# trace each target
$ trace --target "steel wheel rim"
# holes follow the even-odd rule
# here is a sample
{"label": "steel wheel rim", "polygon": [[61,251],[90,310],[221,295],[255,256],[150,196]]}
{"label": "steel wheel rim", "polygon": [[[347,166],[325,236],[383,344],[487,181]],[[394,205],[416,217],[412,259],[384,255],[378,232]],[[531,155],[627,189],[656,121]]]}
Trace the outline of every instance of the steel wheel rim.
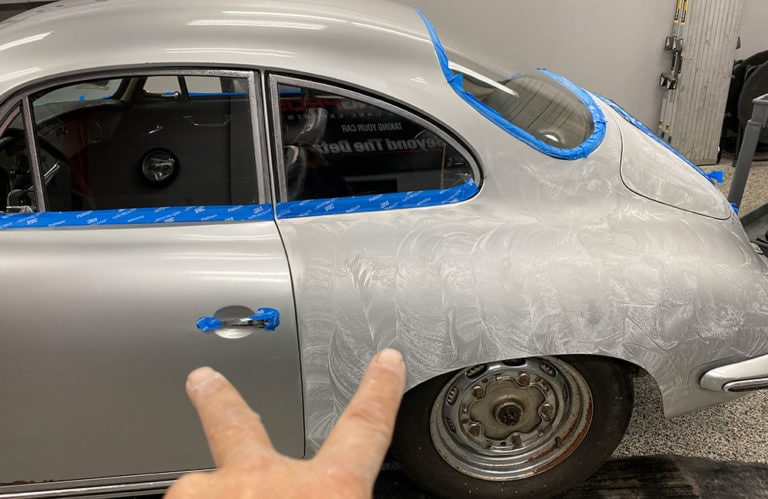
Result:
{"label": "steel wheel rim", "polygon": [[443,388],[433,404],[430,420],[430,433],[436,449],[446,463],[461,473],[484,480],[519,480],[545,472],[561,462],[575,451],[584,438],[591,424],[593,411],[592,395],[587,383],[580,373],[566,363],[555,358],[530,358],[519,360],[484,364],[460,371]]}

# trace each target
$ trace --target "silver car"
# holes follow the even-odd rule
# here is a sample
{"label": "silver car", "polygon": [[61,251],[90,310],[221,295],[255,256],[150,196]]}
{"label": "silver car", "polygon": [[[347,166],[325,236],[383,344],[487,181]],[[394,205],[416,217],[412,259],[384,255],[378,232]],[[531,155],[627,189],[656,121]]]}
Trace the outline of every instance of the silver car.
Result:
{"label": "silver car", "polygon": [[377,1],[274,2],[267,0],[80,0],[46,5],[0,24],[0,303],[0,497],[139,494],[162,490],[184,472],[212,467],[201,428],[183,390],[186,373],[203,364],[227,374],[262,418],[278,450],[295,457],[312,457],[349,400],[371,356],[382,347],[397,347],[407,359],[408,384],[392,449],[418,484],[439,496],[555,495],[589,475],[606,460],[622,437],[633,407],[632,376],[648,372],[659,385],[667,417],[723,402],[768,384],[768,266],[746,237],[737,216],[706,175],[659,141],[619,107],[547,71],[499,72],[458,51],[444,50],[428,20],[415,9]]}

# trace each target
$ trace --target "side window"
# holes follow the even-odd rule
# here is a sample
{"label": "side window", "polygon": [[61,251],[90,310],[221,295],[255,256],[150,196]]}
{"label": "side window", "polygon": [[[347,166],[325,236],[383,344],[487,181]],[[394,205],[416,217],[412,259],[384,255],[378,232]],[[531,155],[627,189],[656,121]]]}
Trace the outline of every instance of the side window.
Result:
{"label": "side window", "polygon": [[48,92],[38,101],[38,105],[54,103],[63,103],[75,101],[88,101],[111,98],[118,90],[123,80],[121,79],[107,79],[105,80],[91,81],[64,87]]}
{"label": "side window", "polygon": [[278,84],[277,88],[285,186],[288,201],[374,195],[446,189],[462,185],[471,180],[477,181],[470,162],[453,145],[437,135],[419,119],[407,112],[401,112],[385,104],[377,105],[364,98],[357,98],[308,86],[293,86]]}
{"label": "side window", "polygon": [[[247,205],[259,202],[253,139],[246,77],[189,75],[136,75],[117,79],[85,81],[40,92],[31,96],[38,152],[48,211],[94,210],[175,206]],[[206,99],[189,99],[184,87],[186,78],[200,88],[208,89]],[[241,90],[237,92],[222,92],[222,81]]]}
{"label": "side window", "polygon": [[222,81],[217,78],[191,76],[184,79],[190,97],[206,97],[220,95],[226,91],[222,88]]}
{"label": "side window", "polygon": [[0,204],[0,212],[9,213],[30,213],[37,209],[34,195],[33,176],[26,143],[25,134],[20,108],[15,108],[6,119],[5,123],[0,123]]}
{"label": "side window", "polygon": [[182,91],[180,82],[181,78],[174,76],[151,76],[146,78],[142,86],[143,95],[146,97],[180,97]]}

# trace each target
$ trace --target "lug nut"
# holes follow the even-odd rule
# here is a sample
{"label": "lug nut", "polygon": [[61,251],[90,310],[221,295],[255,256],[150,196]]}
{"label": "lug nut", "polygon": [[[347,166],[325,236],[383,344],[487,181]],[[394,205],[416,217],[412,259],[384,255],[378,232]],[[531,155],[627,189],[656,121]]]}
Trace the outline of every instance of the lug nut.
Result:
{"label": "lug nut", "polygon": [[546,403],[541,406],[540,410],[541,414],[545,421],[550,421],[554,413],[554,409],[552,405],[548,403]]}

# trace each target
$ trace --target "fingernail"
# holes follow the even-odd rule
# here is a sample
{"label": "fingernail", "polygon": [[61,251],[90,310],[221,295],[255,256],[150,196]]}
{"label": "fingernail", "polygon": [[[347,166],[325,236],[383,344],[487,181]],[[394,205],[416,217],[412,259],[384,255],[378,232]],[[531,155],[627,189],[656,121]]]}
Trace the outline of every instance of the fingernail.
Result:
{"label": "fingernail", "polygon": [[394,349],[390,348],[385,348],[378,353],[376,357],[376,362],[379,363],[394,367],[397,366],[402,365],[404,362],[402,354],[398,351]]}
{"label": "fingernail", "polygon": [[211,368],[206,366],[206,367],[197,368],[188,375],[187,382],[187,387],[191,389],[197,390],[214,379],[221,376],[221,374]]}

